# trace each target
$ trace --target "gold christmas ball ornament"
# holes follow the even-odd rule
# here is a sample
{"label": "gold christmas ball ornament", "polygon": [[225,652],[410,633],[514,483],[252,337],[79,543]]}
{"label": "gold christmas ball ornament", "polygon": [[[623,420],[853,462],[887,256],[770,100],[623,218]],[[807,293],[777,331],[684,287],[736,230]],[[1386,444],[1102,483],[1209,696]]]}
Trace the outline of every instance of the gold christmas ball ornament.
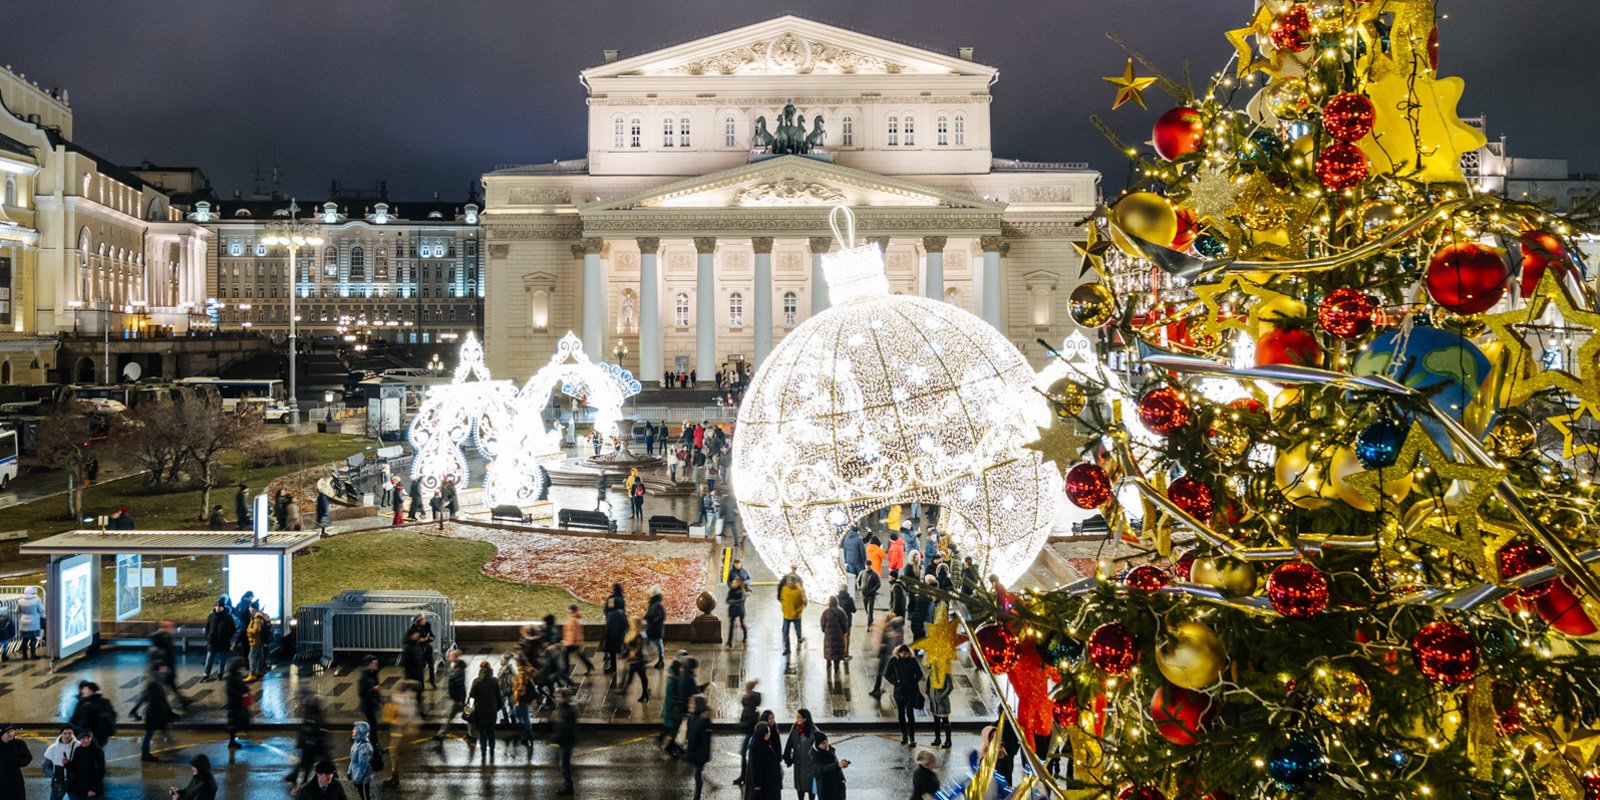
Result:
{"label": "gold christmas ball ornament", "polygon": [[1384,237],[1398,229],[1405,220],[1404,206],[1394,200],[1381,198],[1365,201],[1353,213],[1354,221],[1358,229],[1358,235],[1363,240],[1368,241]]}
{"label": "gold christmas ball ornament", "polygon": [[1307,682],[1313,710],[1327,720],[1337,723],[1352,723],[1363,719],[1371,707],[1371,695],[1367,684],[1355,673],[1345,669],[1334,668],[1325,664],[1318,664]]}
{"label": "gold christmas ball ornament", "polygon": [[1122,197],[1111,209],[1111,231],[1115,244],[1125,252],[1138,257],[1143,255],[1137,243],[1129,239],[1130,235],[1161,246],[1169,246],[1177,236],[1178,226],[1176,211],[1166,197],[1150,192],[1133,192]]}
{"label": "gold christmas ball ornament", "polygon": [[1242,424],[1225,415],[1218,414],[1207,429],[1206,442],[1220,461],[1231,462],[1243,456],[1250,446],[1252,437]]}
{"label": "gold christmas ball ornament", "polygon": [[1281,120],[1295,120],[1303,118],[1316,107],[1311,92],[1302,78],[1279,78],[1268,87],[1265,100],[1266,108],[1271,114]]}
{"label": "gold christmas ball ornament", "polygon": [[1064,419],[1075,417],[1085,409],[1087,404],[1087,394],[1082,386],[1068,379],[1062,379],[1051,386],[1049,393],[1057,416]]}
{"label": "gold christmas ball ornament", "polygon": [[1337,34],[1345,29],[1349,20],[1349,10],[1344,0],[1310,0],[1305,4],[1309,13],[1312,31],[1321,35]]}
{"label": "gold christmas ball ornament", "polygon": [[1219,556],[1195,559],[1191,567],[1191,582],[1214,587],[1231,597],[1249,596],[1255,592],[1257,581],[1257,570],[1253,564],[1228,557]]}
{"label": "gold christmas ball ornament", "polygon": [[1492,427],[1489,440],[1495,454],[1501,458],[1512,459],[1521,457],[1531,451],[1537,443],[1537,431],[1535,426],[1524,414],[1514,411],[1503,411]]}
{"label": "gold christmas ball ornament", "polygon": [[1159,670],[1168,681],[1179,687],[1192,690],[1203,690],[1216,682],[1228,660],[1227,652],[1215,633],[1206,624],[1196,621],[1185,621],[1168,626],[1155,651],[1155,658]]}
{"label": "gold christmas ball ornament", "polygon": [[1302,182],[1319,182],[1315,173],[1315,158],[1317,147],[1317,137],[1315,133],[1308,133],[1297,138],[1290,144],[1288,161],[1289,165],[1289,170],[1294,178]]}
{"label": "gold christmas ball ornament", "polygon": [[[1331,461],[1332,484],[1338,498],[1347,504],[1362,511],[1373,511],[1377,508],[1347,483],[1349,478],[1364,471],[1365,467],[1351,447],[1340,447],[1334,451]],[[1395,501],[1401,500],[1411,492],[1414,486],[1414,476],[1409,470],[1389,469],[1383,475],[1395,475],[1394,479],[1382,483],[1382,490],[1387,497]]]}
{"label": "gold christmas ball ornament", "polygon": [[1251,310],[1251,316],[1257,320],[1255,336],[1258,339],[1277,328],[1284,327],[1294,321],[1305,320],[1308,314],[1307,305],[1302,301],[1289,295],[1276,295],[1257,303]]}
{"label": "gold christmas ball ornament", "polygon": [[1097,328],[1109,322],[1115,314],[1116,306],[1114,294],[1103,283],[1094,282],[1080,284],[1073,289],[1069,296],[1069,313],[1075,323],[1084,327]]}
{"label": "gold christmas ball ornament", "polygon": [[1287,500],[1300,507],[1313,510],[1325,507],[1330,501],[1341,497],[1338,488],[1324,471],[1328,463],[1327,454],[1320,454],[1313,459],[1309,443],[1303,442],[1280,452],[1275,465],[1275,476],[1278,488]]}

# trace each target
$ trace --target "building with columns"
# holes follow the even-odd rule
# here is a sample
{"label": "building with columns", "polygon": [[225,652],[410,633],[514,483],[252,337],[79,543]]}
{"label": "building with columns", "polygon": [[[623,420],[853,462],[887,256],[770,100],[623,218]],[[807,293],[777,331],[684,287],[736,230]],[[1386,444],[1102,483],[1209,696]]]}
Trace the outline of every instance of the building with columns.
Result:
{"label": "building with columns", "polygon": [[[704,381],[727,363],[760,362],[790,330],[829,306],[819,256],[836,245],[826,218],[833,205],[848,204],[857,214],[858,235],[882,245],[892,291],[934,297],[966,308],[1000,329],[1037,364],[1046,358],[1036,339],[1059,342],[1072,330],[1065,298],[1079,279],[1074,242],[1084,239],[1079,224],[1099,201],[1099,175],[1083,164],[1021,162],[994,157],[988,104],[999,71],[974,61],[970,47],[947,55],[788,15],[658,51],[621,59],[608,50],[605,63],[579,73],[589,93],[588,153],[581,159],[507,168],[486,174],[483,231],[488,253],[484,325],[489,366],[496,374],[521,377],[536,371],[568,329],[580,334],[590,357],[610,361],[620,342],[628,350],[621,362],[647,383],[659,382],[666,370],[693,371]],[[805,141],[804,154],[774,154],[764,144],[775,135]]]}

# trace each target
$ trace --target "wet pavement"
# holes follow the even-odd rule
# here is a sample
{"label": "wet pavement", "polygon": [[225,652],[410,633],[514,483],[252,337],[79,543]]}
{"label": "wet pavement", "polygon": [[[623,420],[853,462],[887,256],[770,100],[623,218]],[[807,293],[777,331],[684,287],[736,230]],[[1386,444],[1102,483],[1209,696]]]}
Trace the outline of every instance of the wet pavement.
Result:
{"label": "wet pavement", "polygon": [[[137,739],[127,735],[114,738],[107,753],[107,800],[168,800],[168,787],[182,787],[190,777],[189,759],[203,752],[212,762],[220,789],[218,797],[227,800],[285,797],[291,784],[283,778],[297,759],[293,737],[276,735],[245,737],[246,748],[229,752],[224,735],[180,731],[170,743],[157,738],[152,748],[162,763],[140,762]],[[536,725],[533,750],[501,741],[494,765],[483,765],[465,740],[453,737],[438,746],[421,734],[409,740],[401,754],[401,783],[393,788],[374,785],[374,798],[452,798],[550,798],[561,784],[551,747],[542,741],[547,730]],[[615,731],[587,731],[581,728],[573,759],[577,796],[586,800],[675,800],[692,797],[693,773],[688,764],[662,756],[649,735]],[[895,800],[909,796],[913,749],[899,744],[897,733],[831,733],[830,740],[850,766],[844,771],[851,800]],[[705,797],[734,800],[742,795],[731,782],[738,776],[740,736],[718,730],[713,740],[713,756],[705,771]],[[36,800],[49,797],[48,785],[38,765],[54,730],[30,729],[22,735],[35,760],[25,770],[27,797]],[[967,755],[977,744],[977,733],[957,731],[955,748],[935,750],[945,784],[968,773]],[[351,800],[358,796],[343,776],[348,754],[348,736],[341,731],[333,738],[340,778]],[[785,798],[791,797],[793,775],[785,775]]]}

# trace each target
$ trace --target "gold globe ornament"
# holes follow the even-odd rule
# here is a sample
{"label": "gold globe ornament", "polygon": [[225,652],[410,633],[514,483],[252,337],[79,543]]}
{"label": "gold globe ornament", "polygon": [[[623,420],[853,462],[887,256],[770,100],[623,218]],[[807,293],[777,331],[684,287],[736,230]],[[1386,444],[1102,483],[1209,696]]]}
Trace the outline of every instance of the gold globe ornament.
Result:
{"label": "gold globe ornament", "polygon": [[1398,229],[1406,220],[1405,207],[1396,200],[1385,198],[1367,200],[1352,212],[1348,212],[1356,227],[1358,237],[1364,241],[1370,241],[1384,237]]}
{"label": "gold globe ornament", "polygon": [[1111,209],[1111,231],[1114,242],[1124,252],[1136,257],[1142,257],[1143,253],[1136,241],[1130,240],[1129,235],[1160,246],[1169,246],[1178,234],[1178,222],[1175,209],[1167,198],[1155,193],[1141,191],[1128,194],[1119,199]]}
{"label": "gold globe ornament", "polygon": [[1337,723],[1352,723],[1362,720],[1371,708],[1371,694],[1366,682],[1352,671],[1333,667],[1325,663],[1320,663],[1315,666],[1307,684],[1313,711],[1327,720]]}
{"label": "gold globe ornament", "polygon": [[1310,510],[1320,509],[1327,506],[1329,502],[1340,497],[1339,488],[1327,473],[1330,465],[1329,454],[1319,452],[1314,459],[1309,442],[1302,442],[1280,452],[1276,461],[1274,473],[1278,489],[1286,499],[1295,505]]}
{"label": "gold globe ornament", "polygon": [[1063,419],[1070,419],[1083,412],[1087,405],[1087,393],[1081,385],[1069,379],[1064,378],[1051,385],[1048,394],[1053,404],[1056,415]]}
{"label": "gold globe ornament", "polygon": [[1191,582],[1214,587],[1231,597],[1240,597],[1254,594],[1258,576],[1256,567],[1251,563],[1224,556],[1196,558],[1191,567]]}
{"label": "gold globe ornament", "polygon": [[1349,22],[1349,8],[1344,0],[1309,0],[1306,4],[1310,19],[1312,31],[1320,35],[1331,35],[1338,34],[1346,28]]}
{"label": "gold globe ornament", "polygon": [[[1348,479],[1367,470],[1351,447],[1339,447],[1334,451],[1331,462],[1332,485],[1339,500],[1361,511],[1375,511],[1377,507],[1349,484]],[[1390,500],[1398,501],[1408,496],[1414,487],[1414,479],[1412,471],[1401,469],[1385,469],[1384,476],[1395,476],[1382,484],[1382,491]]]}
{"label": "gold globe ornament", "polygon": [[1496,456],[1506,459],[1520,458],[1533,450],[1537,443],[1537,429],[1527,416],[1517,411],[1502,411],[1491,429],[1489,441]]}
{"label": "gold globe ornament", "polygon": [[1227,650],[1211,628],[1199,621],[1183,621],[1168,626],[1155,650],[1155,658],[1159,671],[1170,682],[1179,687],[1192,690],[1202,690],[1214,684],[1221,674],[1228,660]]}
{"label": "gold globe ornament", "polygon": [[1309,88],[1304,79],[1296,77],[1288,77],[1275,80],[1266,90],[1265,104],[1266,110],[1279,120],[1296,120],[1304,118],[1317,108]]}
{"label": "gold globe ornament", "polygon": [[1091,282],[1077,285],[1069,295],[1069,314],[1077,325],[1090,328],[1098,328],[1110,322],[1115,315],[1116,307],[1115,296],[1103,283]]}
{"label": "gold globe ornament", "polygon": [[1243,456],[1248,450],[1251,444],[1251,435],[1244,425],[1225,414],[1217,414],[1207,428],[1206,441],[1208,446],[1219,460],[1225,462],[1233,462]]}

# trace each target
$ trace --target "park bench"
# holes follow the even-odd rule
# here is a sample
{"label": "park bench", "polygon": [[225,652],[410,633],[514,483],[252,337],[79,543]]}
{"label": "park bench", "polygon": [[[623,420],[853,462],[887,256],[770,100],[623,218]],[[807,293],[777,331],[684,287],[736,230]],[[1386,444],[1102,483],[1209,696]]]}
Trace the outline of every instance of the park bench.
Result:
{"label": "park bench", "polygon": [[649,533],[654,534],[669,534],[688,535],[690,531],[688,522],[669,515],[654,515],[649,520]]}
{"label": "park bench", "polygon": [[491,511],[491,521],[509,521],[524,524],[531,522],[532,516],[523,512],[520,507],[512,504],[495,505]]}
{"label": "park bench", "polygon": [[610,532],[616,532],[616,524],[603,512],[590,510],[570,509],[562,509],[558,515],[558,526],[563,529],[583,529]]}

